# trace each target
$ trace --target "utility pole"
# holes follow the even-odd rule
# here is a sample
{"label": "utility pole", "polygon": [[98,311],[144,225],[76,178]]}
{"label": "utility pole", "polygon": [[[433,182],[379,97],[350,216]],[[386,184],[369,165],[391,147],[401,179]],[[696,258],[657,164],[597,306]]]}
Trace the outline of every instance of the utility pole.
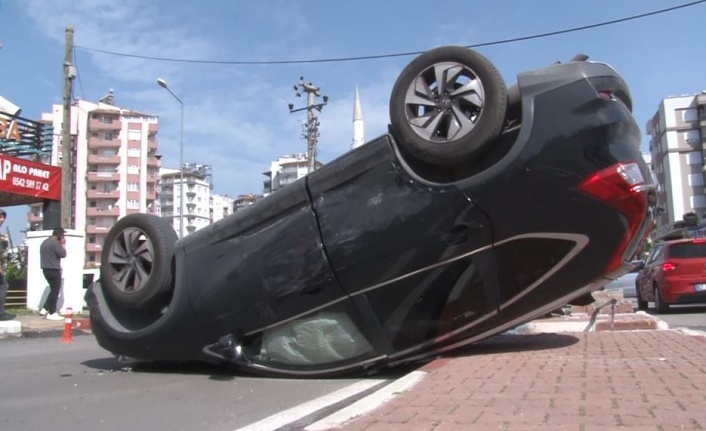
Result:
{"label": "utility pole", "polygon": [[71,134],[71,93],[72,81],[76,74],[74,66],[71,65],[73,46],[73,40],[74,32],[73,27],[67,26],[65,32],[65,41],[63,71],[63,117],[61,141],[62,147],[62,164],[61,203],[61,226],[68,229],[72,228],[72,206],[73,198],[72,194],[73,190],[72,155],[73,146]]}
{"label": "utility pole", "polygon": [[302,108],[295,109],[292,103],[288,104],[290,113],[298,112],[303,110],[307,110],[307,122],[305,126],[305,137],[307,141],[307,149],[308,171],[310,173],[316,169],[317,144],[319,135],[318,130],[319,123],[318,119],[314,114],[314,109],[320,112],[327,103],[329,99],[327,95],[322,96],[323,103],[314,104],[315,97],[321,97],[319,87],[310,83],[305,83],[303,75],[298,83],[293,86],[297,97],[301,97],[301,91],[307,94],[307,106]]}

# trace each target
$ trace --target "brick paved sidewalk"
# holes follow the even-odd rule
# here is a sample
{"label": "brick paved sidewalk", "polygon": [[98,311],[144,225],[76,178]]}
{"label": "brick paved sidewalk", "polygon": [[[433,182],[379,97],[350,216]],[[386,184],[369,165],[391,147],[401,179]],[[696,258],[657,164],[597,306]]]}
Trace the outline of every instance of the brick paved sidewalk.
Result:
{"label": "brick paved sidewalk", "polygon": [[521,335],[504,335],[480,342],[455,357],[437,360],[422,368],[428,373],[420,383],[373,411],[347,422],[341,429],[345,431],[403,430],[407,431],[498,430],[575,430],[579,431],[606,430],[706,430],[706,337],[686,335],[677,331],[659,331],[603,332]]}

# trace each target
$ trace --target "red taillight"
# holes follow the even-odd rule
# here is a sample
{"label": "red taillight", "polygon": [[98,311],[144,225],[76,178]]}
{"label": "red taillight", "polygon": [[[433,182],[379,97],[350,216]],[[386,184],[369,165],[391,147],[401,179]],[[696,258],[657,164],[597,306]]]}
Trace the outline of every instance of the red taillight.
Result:
{"label": "red taillight", "polygon": [[627,218],[628,226],[615,252],[609,261],[606,272],[611,272],[618,269],[622,264],[624,255],[628,246],[637,233],[643,221],[647,211],[647,198],[645,190],[645,181],[637,163],[620,163],[588,176],[579,184],[578,189],[619,211]]}
{"label": "red taillight", "polygon": [[704,243],[706,242],[706,238],[698,238],[700,239],[696,239],[692,241],[693,244]]}
{"label": "red taillight", "polygon": [[666,272],[673,271],[677,269],[677,264],[675,263],[670,262],[666,262],[662,264],[661,269],[662,272]]}

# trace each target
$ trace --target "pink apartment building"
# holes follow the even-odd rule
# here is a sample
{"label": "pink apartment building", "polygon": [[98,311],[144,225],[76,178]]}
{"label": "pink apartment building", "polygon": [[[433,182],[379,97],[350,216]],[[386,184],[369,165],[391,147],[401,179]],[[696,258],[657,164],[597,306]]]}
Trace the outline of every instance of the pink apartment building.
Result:
{"label": "pink apartment building", "polygon": [[[100,263],[100,256],[105,238],[111,226],[120,218],[132,213],[155,213],[155,206],[160,157],[157,153],[158,118],[152,115],[118,107],[113,104],[113,91],[97,103],[78,101],[72,106],[71,119],[71,131],[75,143],[72,162],[74,177],[72,214],[73,224],[71,228],[85,233],[85,266],[90,267]],[[51,164],[59,166],[63,163],[61,143],[62,105],[54,105],[51,113],[42,114],[42,122],[53,124],[54,129],[53,150]],[[28,216],[30,226],[42,222],[41,205],[31,206]]]}

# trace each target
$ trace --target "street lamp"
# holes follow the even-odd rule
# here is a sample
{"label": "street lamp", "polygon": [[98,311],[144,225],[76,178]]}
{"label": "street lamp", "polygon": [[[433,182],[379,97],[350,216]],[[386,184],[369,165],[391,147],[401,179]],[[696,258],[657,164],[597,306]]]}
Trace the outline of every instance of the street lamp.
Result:
{"label": "street lamp", "polygon": [[183,221],[184,213],[184,163],[183,159],[184,149],[183,133],[184,123],[184,105],[180,98],[169,88],[166,81],[159,77],[157,80],[158,85],[166,90],[179,102],[181,109],[180,132],[180,156],[179,160],[180,168],[180,213],[179,217],[180,229],[180,233],[179,237],[180,239],[184,237],[184,225]]}

